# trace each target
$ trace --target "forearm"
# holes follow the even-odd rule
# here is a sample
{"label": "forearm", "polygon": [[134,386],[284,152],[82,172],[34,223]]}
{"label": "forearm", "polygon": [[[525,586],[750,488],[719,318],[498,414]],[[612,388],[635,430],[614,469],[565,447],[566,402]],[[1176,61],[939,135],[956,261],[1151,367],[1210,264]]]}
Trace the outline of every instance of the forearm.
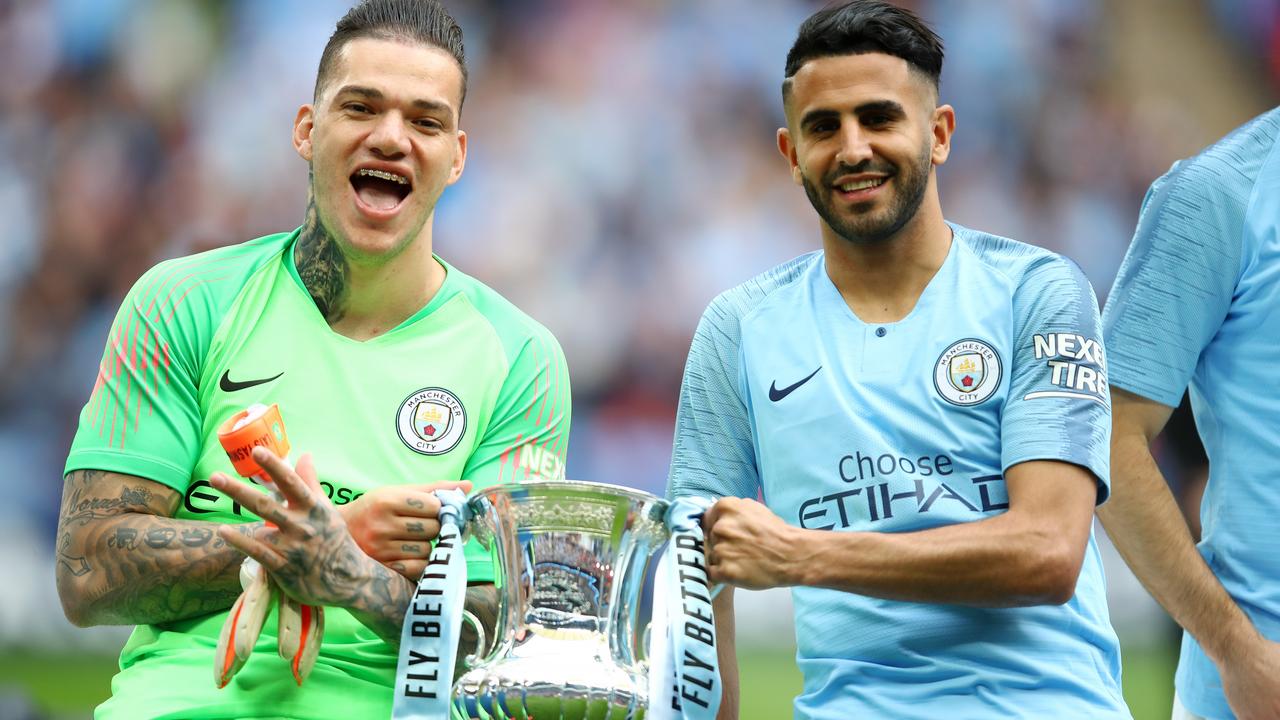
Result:
{"label": "forearm", "polygon": [[1069,547],[1047,531],[1019,522],[1007,514],[979,521],[908,533],[856,533],[804,530],[794,546],[798,554],[792,562],[795,584],[827,588],[894,600],[994,607],[1011,607],[1065,602],[1073,593],[1079,564],[1072,567]]}
{"label": "forearm", "polygon": [[392,646],[399,648],[404,618],[416,589],[416,585],[395,571],[373,560],[368,558],[369,575],[365,581],[353,585],[351,596],[343,604],[355,618]]}
{"label": "forearm", "polygon": [[[405,617],[417,586],[395,571],[375,562],[370,581],[357,586],[348,607],[355,618],[394,647],[399,647]],[[497,588],[489,584],[468,586],[463,607],[474,614],[485,627],[485,645],[493,643],[498,607]],[[482,653],[486,648],[478,647],[477,635],[471,626],[464,622],[460,633],[458,651],[459,659],[473,653]]]}
{"label": "forearm", "polygon": [[69,618],[78,625],[129,624],[152,624],[190,618],[229,608],[241,591],[238,568],[245,557],[216,535],[213,523],[175,519],[142,513],[127,512],[105,517],[64,518],[60,526],[57,578],[58,589]]}
{"label": "forearm", "polygon": [[1112,496],[1097,512],[1114,545],[1141,582],[1177,623],[1190,632],[1209,656],[1220,663],[1232,649],[1243,647],[1258,636],[1252,623],[1226,592],[1196,549],[1188,527],[1150,451],[1145,437],[1139,434],[1118,434],[1113,441]]}
{"label": "forearm", "polygon": [[[199,616],[228,608],[240,592],[238,570],[243,556],[217,536],[213,523],[172,519],[182,495],[170,487],[136,476],[88,469],[74,471],[65,476],[57,539],[56,582],[65,613],[76,625],[159,623]],[[261,525],[256,523],[243,526],[246,531]]]}

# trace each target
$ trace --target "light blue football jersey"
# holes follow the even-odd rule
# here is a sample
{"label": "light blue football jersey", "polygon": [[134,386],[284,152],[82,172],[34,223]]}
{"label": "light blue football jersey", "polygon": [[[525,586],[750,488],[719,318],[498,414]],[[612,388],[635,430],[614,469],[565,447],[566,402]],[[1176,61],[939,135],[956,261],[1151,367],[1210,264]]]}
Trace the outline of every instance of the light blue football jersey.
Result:
{"label": "light blue football jersey", "polygon": [[[896,323],[865,323],[852,313],[827,275],[823,253],[805,255],[718,296],[705,313],[692,343],[680,399],[668,495],[758,496],[788,524],[827,531],[906,532],[981,520],[1008,510],[1004,470],[1020,462],[1047,459],[1079,464],[1097,476],[1099,502],[1107,497],[1110,411],[1097,301],[1077,266],[1043,249],[952,225],[954,237],[946,260],[907,317]],[[1074,597],[1064,605],[1000,609],[894,601],[820,588],[795,587],[796,633],[804,690],[795,703],[795,717],[837,720],[852,718],[1130,718],[1120,690],[1119,647],[1108,617],[1100,556],[1091,534]]]}
{"label": "light blue football jersey", "polygon": [[[1280,111],[1279,107],[1251,121],[1192,159],[1179,162],[1149,190],[1132,244],[1121,267],[1104,314],[1105,338],[1112,351],[1112,380],[1116,386],[1174,408],[1188,385],[1197,426],[1211,466],[1201,511],[1203,533],[1199,549],[1209,566],[1265,636],[1280,642],[1280,388]],[[1185,635],[1176,680],[1179,696],[1190,712],[1210,718],[1232,718],[1222,693],[1218,670],[1190,635]]]}

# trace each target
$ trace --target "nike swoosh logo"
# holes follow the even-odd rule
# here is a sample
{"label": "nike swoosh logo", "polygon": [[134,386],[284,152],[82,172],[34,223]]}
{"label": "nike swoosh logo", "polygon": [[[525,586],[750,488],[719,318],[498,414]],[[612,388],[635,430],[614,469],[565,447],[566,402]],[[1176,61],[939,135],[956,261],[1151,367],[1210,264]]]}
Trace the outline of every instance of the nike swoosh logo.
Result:
{"label": "nike swoosh logo", "polygon": [[811,374],[791,385],[779,390],[776,386],[776,381],[771,383],[768,396],[771,401],[776,402],[781,400],[814,377],[822,368],[820,365],[819,368],[815,369]]}
{"label": "nike swoosh logo", "polygon": [[224,392],[235,392],[274,381],[283,375],[283,372],[273,377],[261,379],[238,382],[230,379],[229,371],[225,371],[219,382],[220,389]]}

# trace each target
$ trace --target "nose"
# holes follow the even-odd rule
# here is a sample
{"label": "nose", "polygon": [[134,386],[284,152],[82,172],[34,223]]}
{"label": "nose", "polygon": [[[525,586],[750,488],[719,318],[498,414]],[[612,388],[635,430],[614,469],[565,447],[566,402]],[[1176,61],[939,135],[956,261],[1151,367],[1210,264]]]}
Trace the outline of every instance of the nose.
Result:
{"label": "nose", "polygon": [[404,123],[404,119],[399,112],[392,111],[382,114],[366,138],[365,144],[378,155],[390,158],[400,157],[409,153],[409,139]]}
{"label": "nose", "polygon": [[836,160],[844,165],[857,166],[873,157],[869,135],[855,122],[842,124],[841,133],[841,143]]}

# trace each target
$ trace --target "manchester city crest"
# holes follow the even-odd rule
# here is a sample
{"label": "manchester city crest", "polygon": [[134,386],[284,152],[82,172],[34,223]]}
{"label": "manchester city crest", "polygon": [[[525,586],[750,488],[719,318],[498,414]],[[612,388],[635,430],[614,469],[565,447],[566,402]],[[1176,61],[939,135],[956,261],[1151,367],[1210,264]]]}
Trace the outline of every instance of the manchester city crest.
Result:
{"label": "manchester city crest", "polygon": [[980,385],[985,376],[986,370],[984,357],[977,353],[965,353],[952,357],[949,364],[949,379],[952,387],[957,391],[962,393],[971,391]]}
{"label": "manchester city crest", "polygon": [[424,455],[438,455],[446,453],[456,447],[464,435],[466,424],[466,415],[464,407],[458,397],[446,389],[433,387],[420,390],[409,396],[401,405],[397,414],[397,431],[402,441],[410,448]]}
{"label": "manchester city crest", "polygon": [[975,405],[991,397],[999,387],[1002,368],[999,355],[990,344],[978,339],[965,339],[953,343],[943,352],[935,366],[934,384],[939,394],[950,403],[963,406]]}

